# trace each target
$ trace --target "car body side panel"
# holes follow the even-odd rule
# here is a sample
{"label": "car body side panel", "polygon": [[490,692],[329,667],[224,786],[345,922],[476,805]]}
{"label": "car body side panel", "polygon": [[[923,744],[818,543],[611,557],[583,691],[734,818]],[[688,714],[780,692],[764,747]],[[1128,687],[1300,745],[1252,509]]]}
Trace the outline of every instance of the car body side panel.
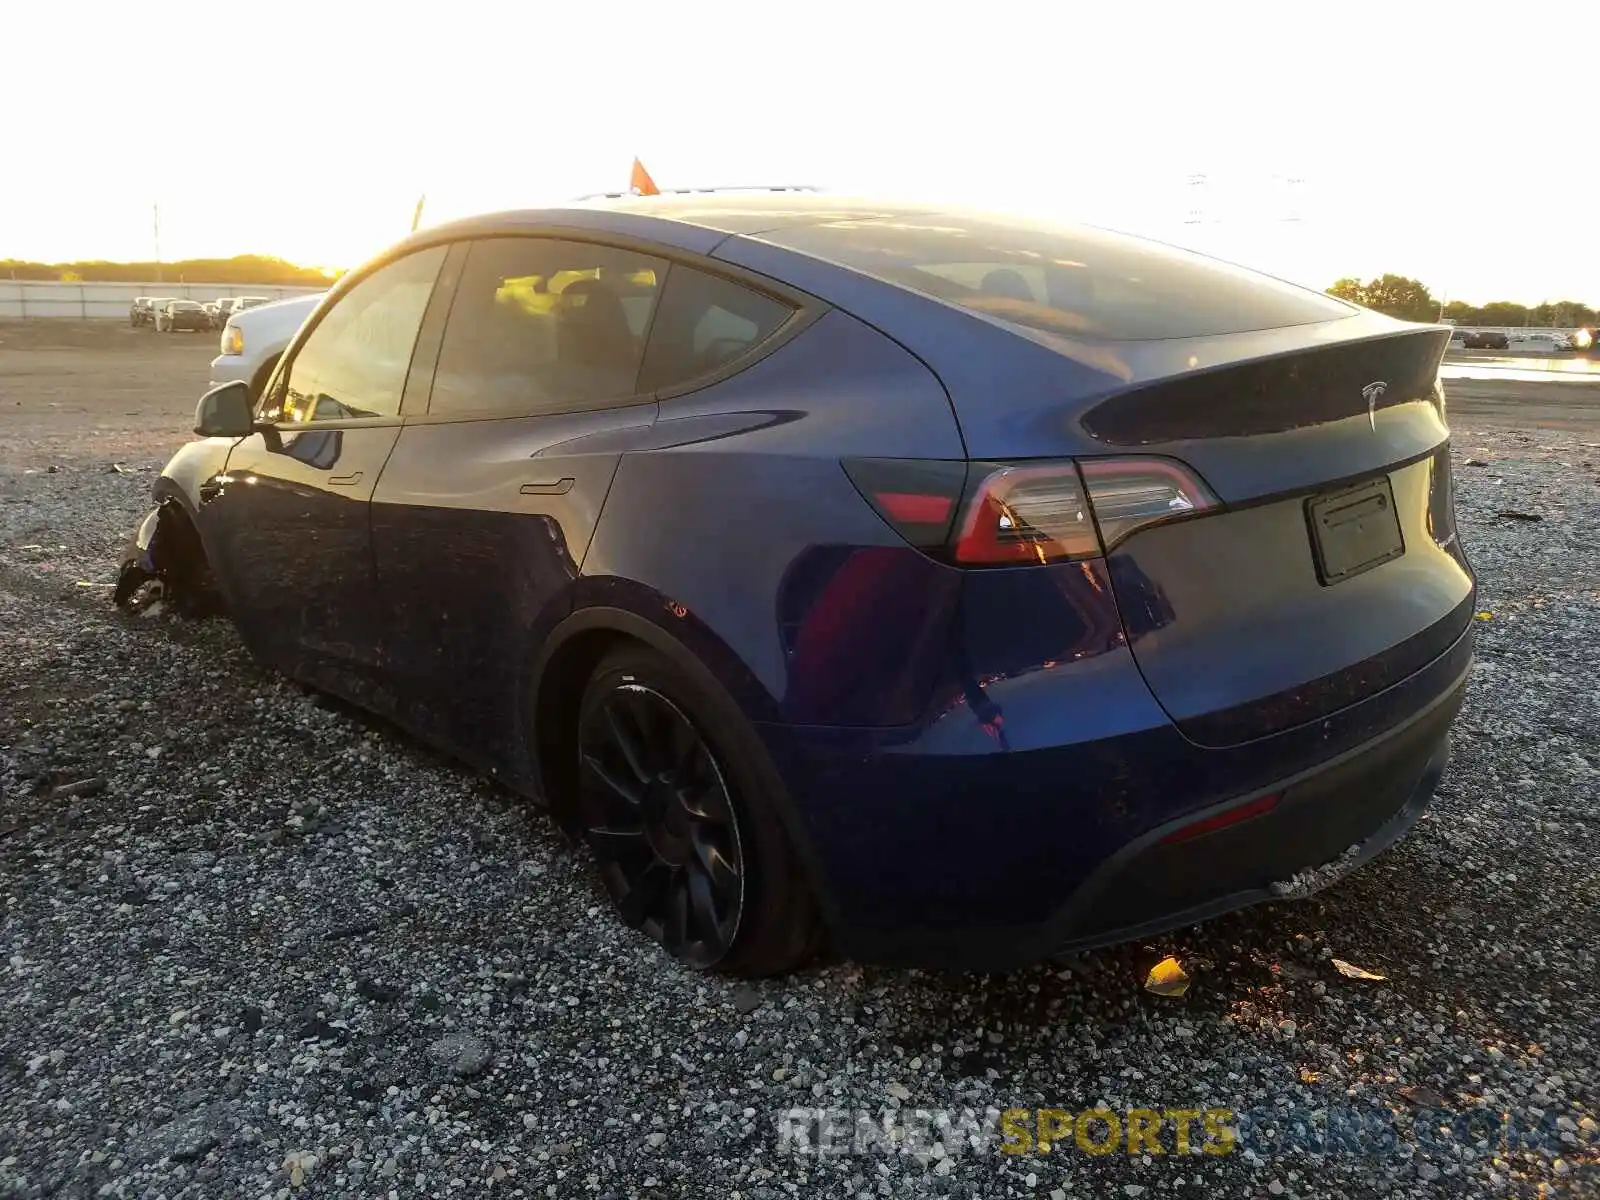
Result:
{"label": "car body side panel", "polygon": [[230,453],[227,472],[199,513],[200,532],[213,570],[242,635],[255,653],[286,673],[348,691],[326,676],[327,670],[368,669],[376,662],[379,626],[368,526],[368,500],[401,430],[398,420],[343,423],[343,427],[287,426],[240,440]]}
{"label": "car body side panel", "polygon": [[503,769],[518,768],[523,739],[518,698],[542,638],[571,608],[571,592],[625,445],[648,436],[658,408],[653,402],[614,410],[483,420],[421,420],[408,423],[380,480],[370,516],[384,631],[381,661],[396,689],[399,718],[432,740],[456,747],[467,757]]}
{"label": "car body side panel", "polygon": [[937,670],[944,629],[955,611],[961,574],[913,550],[872,511],[851,483],[839,460],[857,454],[959,459],[961,448],[945,395],[927,370],[900,347],[853,319],[835,311],[739,375],[664,403],[647,452],[624,455],[584,567],[586,577],[626,579],[680,607],[719,635],[749,673],[723,682],[732,691],[754,679],[783,720],[859,725],[892,725],[914,719],[927,701]]}

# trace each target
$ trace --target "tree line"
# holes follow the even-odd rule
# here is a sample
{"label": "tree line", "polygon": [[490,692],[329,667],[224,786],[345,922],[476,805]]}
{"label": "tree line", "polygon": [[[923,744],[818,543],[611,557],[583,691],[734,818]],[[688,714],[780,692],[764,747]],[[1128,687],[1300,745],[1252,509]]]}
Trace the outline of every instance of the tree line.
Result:
{"label": "tree line", "polygon": [[0,260],[0,278],[36,281],[85,282],[147,282],[161,280],[170,282],[233,285],[327,287],[340,273],[300,266],[272,256],[242,255],[224,259],[189,259],[166,263],[89,261],[51,264],[11,259]]}
{"label": "tree line", "polygon": [[1364,282],[1354,278],[1342,278],[1327,289],[1329,294],[1401,319],[1425,322],[1447,319],[1464,326],[1592,328],[1600,323],[1600,310],[1575,301],[1548,302],[1530,306],[1504,300],[1477,306],[1458,301],[1441,304],[1420,281],[1392,273]]}

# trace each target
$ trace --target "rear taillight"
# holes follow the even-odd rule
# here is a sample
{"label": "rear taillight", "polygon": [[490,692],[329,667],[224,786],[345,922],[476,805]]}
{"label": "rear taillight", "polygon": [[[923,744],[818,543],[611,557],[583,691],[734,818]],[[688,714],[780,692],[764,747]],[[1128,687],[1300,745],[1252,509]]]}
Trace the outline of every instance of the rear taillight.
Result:
{"label": "rear taillight", "polygon": [[1080,464],[1103,544],[1107,551],[1141,528],[1197,514],[1218,505],[1216,497],[1189,469],[1174,460],[1154,457],[1085,459]]}
{"label": "rear taillight", "polygon": [[877,512],[912,545],[962,566],[993,566],[1047,563],[1100,556],[1141,528],[1198,514],[1218,506],[1216,498],[1195,474],[1175,461],[1149,456],[1003,463],[854,458],[843,463],[849,477]]}
{"label": "rear taillight", "polygon": [[953,544],[955,562],[974,566],[1025,563],[1039,563],[1097,556],[1101,551],[1077,467],[1071,461],[1040,464],[1011,465],[972,463],[972,482]]}

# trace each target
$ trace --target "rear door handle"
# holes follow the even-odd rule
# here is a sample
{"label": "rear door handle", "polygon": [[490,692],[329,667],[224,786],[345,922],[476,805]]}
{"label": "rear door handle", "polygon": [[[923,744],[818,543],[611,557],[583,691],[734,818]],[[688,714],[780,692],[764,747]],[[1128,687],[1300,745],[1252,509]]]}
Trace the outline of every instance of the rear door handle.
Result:
{"label": "rear door handle", "polygon": [[574,485],[575,481],[573,477],[563,477],[558,480],[524,483],[519,490],[522,495],[563,495],[569,492]]}
{"label": "rear door handle", "polygon": [[362,478],[362,472],[355,472],[350,474],[341,476],[333,476],[329,478],[329,484],[336,486],[352,486],[358,484]]}

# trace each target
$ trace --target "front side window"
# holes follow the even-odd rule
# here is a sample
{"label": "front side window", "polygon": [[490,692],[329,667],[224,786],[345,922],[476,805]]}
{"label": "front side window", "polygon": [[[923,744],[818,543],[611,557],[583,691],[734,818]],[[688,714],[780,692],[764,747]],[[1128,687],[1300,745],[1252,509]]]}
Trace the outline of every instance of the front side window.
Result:
{"label": "front side window", "polygon": [[472,243],[454,297],[441,346],[429,410],[431,414],[524,414],[567,411],[636,395],[645,340],[667,268],[664,260],[615,247],[549,238],[485,238]]}
{"label": "front side window", "polygon": [[671,387],[712,373],[766,339],[787,321],[795,311],[790,305],[731,281],[680,265],[673,266],[650,337],[639,387],[646,392]]}
{"label": "front side window", "polygon": [[262,415],[265,420],[287,423],[398,415],[416,339],[435,279],[446,254],[445,246],[426,249],[391,262],[359,281],[333,305],[301,345]]}

